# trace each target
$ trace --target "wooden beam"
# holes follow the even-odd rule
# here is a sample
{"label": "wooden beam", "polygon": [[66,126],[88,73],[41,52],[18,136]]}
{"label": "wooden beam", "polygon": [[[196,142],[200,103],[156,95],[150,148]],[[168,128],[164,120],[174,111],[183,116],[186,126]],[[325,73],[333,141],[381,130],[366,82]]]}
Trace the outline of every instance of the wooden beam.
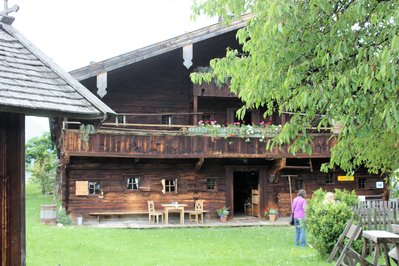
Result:
{"label": "wooden beam", "polygon": [[204,162],[204,158],[199,158],[197,162],[196,161],[195,169],[197,173],[199,172]]}
{"label": "wooden beam", "polygon": [[23,114],[5,113],[0,112],[0,176],[1,180],[0,187],[0,198],[1,202],[0,207],[0,232],[1,240],[0,244],[1,256],[1,266],[16,265],[25,265],[25,188],[24,149],[25,117]]}
{"label": "wooden beam", "polygon": [[313,172],[313,167],[312,160],[310,157],[309,160],[310,171]]}
{"label": "wooden beam", "polygon": [[281,159],[277,161],[275,166],[273,169],[272,173],[275,175],[279,174],[277,173],[284,169],[309,169],[312,173],[313,171],[312,164],[310,158],[309,161],[310,165],[308,166],[301,165],[303,166],[295,165],[287,165],[286,160],[286,158],[281,158]]}

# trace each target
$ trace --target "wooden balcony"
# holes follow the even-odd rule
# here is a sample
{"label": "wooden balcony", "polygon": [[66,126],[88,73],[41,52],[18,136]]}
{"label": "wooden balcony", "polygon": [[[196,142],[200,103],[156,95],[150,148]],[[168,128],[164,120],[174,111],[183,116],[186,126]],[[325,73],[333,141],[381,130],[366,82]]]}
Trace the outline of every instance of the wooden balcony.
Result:
{"label": "wooden balcony", "polygon": [[80,138],[80,130],[64,129],[64,140],[62,150],[66,156],[85,156],[108,157],[160,158],[324,158],[330,156],[330,148],[335,144],[329,139],[331,135],[327,133],[314,134],[313,151],[310,156],[306,153],[298,152],[295,157],[287,151],[287,146],[280,149],[276,147],[271,151],[266,149],[265,141],[261,141],[257,138],[250,138],[246,140],[239,137],[233,137],[228,139],[220,138],[213,138],[203,135],[191,135],[186,130],[178,131],[157,131],[155,130],[147,131],[98,130],[96,134],[90,135],[88,143],[83,143]]}

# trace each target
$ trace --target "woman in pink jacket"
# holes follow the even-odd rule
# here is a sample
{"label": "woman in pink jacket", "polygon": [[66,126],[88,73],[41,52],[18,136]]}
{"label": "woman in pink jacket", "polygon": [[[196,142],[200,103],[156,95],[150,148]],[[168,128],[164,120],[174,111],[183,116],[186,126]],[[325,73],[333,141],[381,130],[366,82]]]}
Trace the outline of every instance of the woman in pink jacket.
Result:
{"label": "woman in pink jacket", "polygon": [[296,230],[295,243],[298,246],[306,246],[306,242],[305,221],[306,198],[305,200],[306,193],[305,190],[301,189],[297,192],[297,197],[293,200],[292,205],[292,210],[294,218],[294,222]]}

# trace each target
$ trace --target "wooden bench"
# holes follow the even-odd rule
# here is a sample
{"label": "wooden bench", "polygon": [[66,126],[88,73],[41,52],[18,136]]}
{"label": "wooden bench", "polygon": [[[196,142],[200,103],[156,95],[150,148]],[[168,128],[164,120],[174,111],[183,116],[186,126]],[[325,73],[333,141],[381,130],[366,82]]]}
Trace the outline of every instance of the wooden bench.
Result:
{"label": "wooden bench", "polygon": [[89,213],[90,216],[97,216],[98,224],[100,221],[100,217],[103,216],[119,216],[136,215],[147,214],[147,216],[149,212],[147,211],[113,211],[111,212],[97,212]]}

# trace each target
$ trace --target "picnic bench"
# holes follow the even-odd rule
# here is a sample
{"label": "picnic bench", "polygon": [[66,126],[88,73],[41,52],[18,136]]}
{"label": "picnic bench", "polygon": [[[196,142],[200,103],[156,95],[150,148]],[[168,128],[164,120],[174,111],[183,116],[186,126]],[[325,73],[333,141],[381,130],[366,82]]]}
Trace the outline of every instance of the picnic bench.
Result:
{"label": "picnic bench", "polygon": [[120,216],[137,215],[142,215],[147,214],[148,216],[149,212],[147,211],[110,211],[106,212],[93,212],[88,214],[91,216],[97,216],[98,224],[100,221],[100,217],[113,216]]}

